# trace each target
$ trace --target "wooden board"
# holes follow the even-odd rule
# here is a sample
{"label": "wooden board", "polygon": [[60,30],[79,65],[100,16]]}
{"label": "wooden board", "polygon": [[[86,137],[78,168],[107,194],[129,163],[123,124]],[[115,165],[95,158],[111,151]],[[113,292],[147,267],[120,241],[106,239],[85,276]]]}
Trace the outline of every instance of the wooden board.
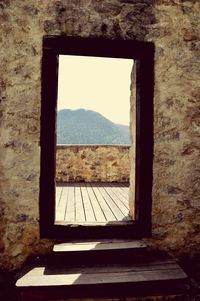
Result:
{"label": "wooden board", "polygon": [[104,239],[105,240],[93,241],[80,242],[66,243],[62,243],[54,245],[53,251],[56,252],[65,252],[70,251],[68,252],[95,250],[109,250],[130,249],[138,249],[146,248],[146,244],[143,242],[139,240],[125,240],[115,239],[111,240],[107,239],[108,240]]}
{"label": "wooden board", "polygon": [[128,189],[128,193],[123,189],[121,189],[122,187],[116,184],[114,184],[113,189],[114,187],[114,192],[115,190],[118,194],[119,192],[119,195],[122,195],[127,202],[128,204],[129,194],[129,187]]}
{"label": "wooden board", "polygon": [[69,187],[64,187],[62,190],[61,197],[60,195],[58,206],[57,204],[56,214],[56,218],[55,216],[56,221],[61,221],[65,220],[66,211],[68,202],[68,199]]}
{"label": "wooden board", "polygon": [[98,186],[93,185],[92,188],[100,205],[102,209],[102,211],[103,211],[107,221],[113,221],[117,220],[115,216],[112,211],[111,206],[109,206],[109,205],[104,198],[100,192],[98,188]]}
{"label": "wooden board", "polygon": [[105,216],[99,203],[96,197],[90,184],[88,183],[84,184],[86,185],[87,190],[92,206],[95,213],[96,219],[96,221],[103,222],[107,221],[106,220]]}
{"label": "wooden board", "polygon": [[91,222],[92,222],[96,221],[94,209],[93,208],[89,197],[87,189],[85,185],[82,185],[81,189],[82,195],[84,201],[84,205],[85,211],[86,221]]}
{"label": "wooden board", "polygon": [[125,215],[128,215],[129,210],[128,201],[128,197],[126,197],[126,198],[119,193],[116,189],[115,187],[105,187],[105,189],[111,197],[112,199],[117,200],[117,204]]}
{"label": "wooden board", "polygon": [[85,213],[84,206],[81,193],[80,185],[76,184],[75,187],[75,205],[76,203],[75,210],[75,220],[78,221],[85,221]]}
{"label": "wooden board", "polygon": [[68,207],[67,205],[65,220],[68,221],[72,222],[75,221],[75,191],[74,186],[70,186],[69,184],[68,203]]}
{"label": "wooden board", "polygon": [[63,188],[64,187],[56,187],[56,209],[58,205],[60,200]]}
{"label": "wooden board", "polygon": [[183,271],[176,263],[164,263],[154,264],[149,263],[147,264],[137,265],[137,264],[106,266],[101,265],[101,266],[67,268],[38,267],[34,268],[23,277],[17,281],[16,286],[19,287],[27,287],[58,286],[95,285],[100,285],[103,287],[104,284],[114,284],[119,285],[119,283],[130,283],[134,284],[139,283],[157,283],[168,280],[182,280],[187,279],[187,275]]}

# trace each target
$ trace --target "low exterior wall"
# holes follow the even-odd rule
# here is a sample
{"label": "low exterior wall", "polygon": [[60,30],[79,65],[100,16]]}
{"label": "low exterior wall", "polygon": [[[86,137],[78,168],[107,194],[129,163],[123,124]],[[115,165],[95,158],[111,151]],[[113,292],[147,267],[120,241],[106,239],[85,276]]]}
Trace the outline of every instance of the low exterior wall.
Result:
{"label": "low exterior wall", "polygon": [[129,180],[130,169],[129,156],[129,146],[115,145],[57,145],[56,160],[56,182],[73,182],[75,181],[94,182],[100,181],[101,182],[128,182]]}

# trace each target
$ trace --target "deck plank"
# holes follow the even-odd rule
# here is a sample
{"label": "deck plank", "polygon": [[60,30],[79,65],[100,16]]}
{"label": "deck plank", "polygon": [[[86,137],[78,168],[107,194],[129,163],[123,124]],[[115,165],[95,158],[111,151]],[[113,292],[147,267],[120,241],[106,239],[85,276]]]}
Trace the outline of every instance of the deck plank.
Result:
{"label": "deck plank", "polygon": [[66,186],[65,188],[64,186],[62,192],[59,203],[57,207],[56,214],[56,221],[61,221],[65,220],[66,209],[67,207],[68,198],[69,186]]}
{"label": "deck plank", "polygon": [[105,199],[103,197],[98,188],[99,185],[97,184],[93,184],[92,187],[98,201],[105,215],[107,221],[115,221],[117,220],[115,216],[111,210]]}
{"label": "deck plank", "polygon": [[75,188],[74,190],[74,185],[69,185],[68,203],[68,204],[66,212],[65,221],[72,222],[76,221],[75,220],[75,199],[74,192]]}
{"label": "deck plank", "polygon": [[100,186],[98,188],[100,192],[106,201],[108,203],[109,203],[112,209],[112,211],[118,221],[124,220],[125,218],[125,216],[115,203],[108,193],[106,191],[104,188],[104,186],[101,186],[101,183]]}
{"label": "deck plank", "polygon": [[129,189],[128,187],[128,191],[127,193],[124,189],[120,189],[122,188],[121,184],[119,185],[118,186],[116,182],[113,186],[114,190],[116,190],[120,195],[124,195],[123,196],[127,201],[128,203],[129,195]]}
{"label": "deck plank", "polygon": [[81,191],[84,204],[85,212],[86,221],[91,222],[96,221],[96,220],[93,208],[89,198],[87,190],[84,184],[81,187]]}
{"label": "deck plank", "polygon": [[106,185],[102,186],[103,188],[113,201],[122,213],[124,216],[124,220],[131,219],[128,216],[129,212],[128,208],[125,206],[123,202],[119,199],[117,195],[115,195],[109,186],[104,186]]}
{"label": "deck plank", "polygon": [[102,222],[106,221],[105,215],[104,214],[100,206],[90,184],[88,183],[86,183],[86,187],[88,192],[89,198],[90,196],[91,203],[93,207],[96,217],[96,220],[100,222]]}
{"label": "deck plank", "polygon": [[64,187],[56,187],[56,199],[55,197],[56,201],[56,209],[59,203],[63,188]]}
{"label": "deck plank", "polygon": [[125,196],[128,196],[129,192],[129,189],[125,187],[121,186],[118,186],[118,190],[122,192]]}
{"label": "deck plank", "polygon": [[117,190],[117,187],[109,187],[109,188],[119,199],[124,205],[127,209],[128,211],[129,209],[128,197],[126,197]]}
{"label": "deck plank", "polygon": [[123,184],[118,187],[128,195],[129,191],[129,187],[126,186],[122,183]]}
{"label": "deck plank", "polygon": [[83,221],[87,220],[85,218],[85,212],[82,198],[80,185],[77,183],[76,182],[75,189],[75,217],[76,221]]}

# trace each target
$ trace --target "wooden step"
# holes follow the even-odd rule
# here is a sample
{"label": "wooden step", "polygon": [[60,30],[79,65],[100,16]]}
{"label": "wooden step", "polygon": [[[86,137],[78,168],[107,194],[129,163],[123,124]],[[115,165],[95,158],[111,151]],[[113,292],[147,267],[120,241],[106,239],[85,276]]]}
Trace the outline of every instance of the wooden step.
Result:
{"label": "wooden step", "polygon": [[67,243],[65,243],[55,244],[53,250],[55,252],[78,252],[76,251],[82,252],[89,251],[116,250],[129,249],[136,250],[146,248],[146,244],[140,240],[134,240],[128,239],[124,240],[116,239],[111,240],[107,239],[103,239],[105,240],[89,241],[78,241]]}
{"label": "wooden step", "polygon": [[67,243],[61,243],[54,245],[51,261],[53,261],[57,263],[61,260],[61,264],[66,263],[82,264],[91,263],[102,263],[131,262],[138,261],[139,259],[144,257],[144,255],[147,251],[147,247],[145,243],[140,240],[123,239],[111,239],[113,240],[106,239],[101,240],[91,241],[79,241]]}
{"label": "wooden step", "polygon": [[19,292],[21,301],[40,301],[55,300],[71,298],[93,298],[97,297],[102,299],[105,298],[112,298],[145,296],[186,295],[188,282],[187,276],[175,261],[171,260],[155,260],[148,263],[133,264],[97,265],[72,268],[57,268],[49,266],[34,267],[21,278],[17,281],[16,286]]}

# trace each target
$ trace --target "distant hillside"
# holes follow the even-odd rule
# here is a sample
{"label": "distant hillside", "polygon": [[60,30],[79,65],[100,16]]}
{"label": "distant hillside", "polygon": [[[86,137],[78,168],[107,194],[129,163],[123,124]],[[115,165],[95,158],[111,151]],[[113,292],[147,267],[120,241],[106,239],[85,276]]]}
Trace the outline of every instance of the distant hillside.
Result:
{"label": "distant hillside", "polygon": [[124,125],[116,124],[112,122],[100,114],[94,111],[81,109],[75,110],[65,109],[58,112],[57,117],[57,144],[130,144],[129,133],[129,127]]}

